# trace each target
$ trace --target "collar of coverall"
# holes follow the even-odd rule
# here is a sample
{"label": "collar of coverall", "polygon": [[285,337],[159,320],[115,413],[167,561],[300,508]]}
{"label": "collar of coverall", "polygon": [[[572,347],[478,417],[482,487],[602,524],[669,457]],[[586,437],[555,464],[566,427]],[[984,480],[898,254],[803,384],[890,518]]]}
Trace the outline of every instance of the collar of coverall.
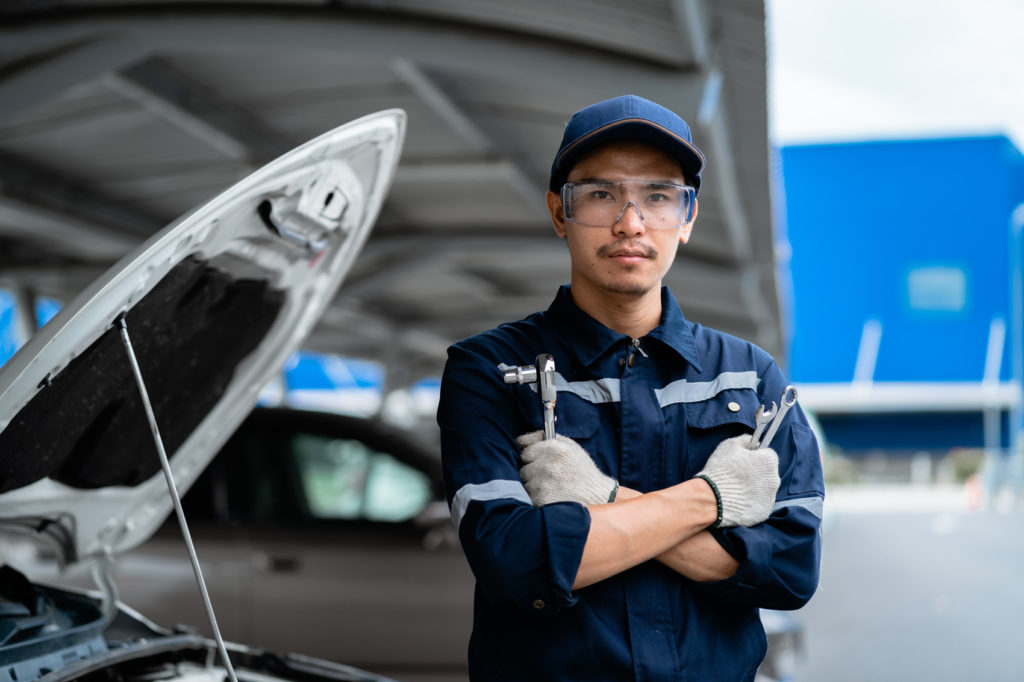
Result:
{"label": "collar of coverall", "polygon": [[[613,346],[622,341],[625,336],[606,327],[578,307],[572,299],[570,285],[566,284],[560,287],[555,299],[549,308],[548,313],[579,360],[588,366],[595,362]],[[645,337],[656,339],[677,353],[698,371],[702,370],[694,336],[673,295],[667,287],[662,287],[662,318],[660,324]]]}

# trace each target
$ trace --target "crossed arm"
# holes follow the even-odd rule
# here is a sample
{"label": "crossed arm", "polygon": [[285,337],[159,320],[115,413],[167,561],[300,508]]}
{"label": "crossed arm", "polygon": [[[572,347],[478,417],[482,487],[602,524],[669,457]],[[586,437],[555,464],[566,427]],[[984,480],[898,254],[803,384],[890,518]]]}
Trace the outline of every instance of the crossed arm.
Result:
{"label": "crossed arm", "polygon": [[[754,526],[768,518],[779,482],[777,454],[771,449],[748,450],[745,437],[727,439],[717,448],[698,477],[664,489],[645,494],[621,486],[600,471],[585,450],[568,438],[543,441],[538,433],[526,434],[517,440],[523,449],[521,475],[532,501],[538,506],[555,501],[573,501],[588,505],[592,521],[572,589],[578,589],[600,581],[654,558],[691,580],[700,582],[726,579],[740,567],[738,561],[722,548],[707,530],[712,524]],[[615,503],[605,503],[612,496]]]}
{"label": "crossed arm", "polygon": [[706,529],[715,521],[717,512],[715,497],[709,485],[701,479],[694,479],[669,488],[644,495],[634,490],[620,487],[614,503],[590,507],[591,525],[573,587],[578,589],[597,582],[653,558],[695,582],[725,579],[738,569],[738,562],[724,550]]}

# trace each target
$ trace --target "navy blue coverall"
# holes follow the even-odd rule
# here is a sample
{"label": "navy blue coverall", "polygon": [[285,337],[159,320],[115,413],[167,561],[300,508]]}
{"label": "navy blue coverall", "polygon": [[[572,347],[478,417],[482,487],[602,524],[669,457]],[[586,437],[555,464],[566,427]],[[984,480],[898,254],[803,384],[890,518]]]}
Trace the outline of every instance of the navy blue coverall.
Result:
{"label": "navy blue coverall", "polygon": [[505,385],[504,367],[531,364],[540,353],[552,354],[557,372],[556,430],[584,447],[602,470],[625,486],[647,493],[692,479],[723,439],[753,431],[756,407],[779,400],[787,382],[771,356],[755,345],[686,320],[668,289],[662,289],[662,324],[638,341],[606,328],[574,305],[568,285],[562,287],[548,310],[456,343],[449,350],[438,411],[447,497],[464,552],[476,578],[474,624],[469,646],[469,670],[473,680],[752,680],[767,648],[757,608],[797,609],[808,601],[817,587],[821,545],[819,532],[824,494],[820,455],[814,436],[799,406],[790,410],[772,444],[779,456],[781,482],[772,516],[759,526],[715,529],[712,535],[740,564],[732,578],[697,584],[653,559],[586,588],[571,590],[591,523],[588,510],[570,501],[534,508],[520,480],[517,436],[543,427],[536,385]]}

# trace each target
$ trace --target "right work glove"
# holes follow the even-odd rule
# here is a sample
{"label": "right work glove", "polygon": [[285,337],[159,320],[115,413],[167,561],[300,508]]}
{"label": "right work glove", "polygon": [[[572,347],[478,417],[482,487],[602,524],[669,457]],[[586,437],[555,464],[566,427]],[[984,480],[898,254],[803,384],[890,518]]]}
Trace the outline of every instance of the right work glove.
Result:
{"label": "right work glove", "polygon": [[770,448],[748,449],[750,435],[746,434],[724,440],[718,445],[697,476],[707,481],[715,493],[719,508],[719,520],[715,527],[753,526],[765,521],[771,513],[780,482],[777,453]]}
{"label": "right work glove", "polygon": [[554,502],[573,501],[587,506],[612,502],[618,489],[618,484],[615,479],[601,472],[587,451],[572,439],[559,435],[554,439],[545,441],[542,430],[520,435],[516,440],[522,450],[521,459],[524,464],[520,470],[520,475],[532,502],[538,507]]}

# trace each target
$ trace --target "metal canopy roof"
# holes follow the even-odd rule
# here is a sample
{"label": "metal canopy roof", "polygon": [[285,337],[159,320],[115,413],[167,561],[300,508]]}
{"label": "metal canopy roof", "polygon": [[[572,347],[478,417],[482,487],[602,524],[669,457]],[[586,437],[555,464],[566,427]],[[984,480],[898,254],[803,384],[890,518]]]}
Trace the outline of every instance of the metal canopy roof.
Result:
{"label": "metal canopy roof", "polygon": [[695,232],[666,279],[689,318],[753,340],[778,357],[782,350],[769,199],[764,6],[752,0],[577,0],[570,2],[471,0],[352,0],[263,3],[23,0],[0,10],[0,286],[66,300],[150,234],[282,152],[350,119],[384,108],[401,107],[410,115],[405,153],[390,195],[366,249],[306,347],[385,362],[396,385],[439,373],[449,342],[546,307],[569,271],[567,249],[553,234],[543,200],[552,156],[570,113],[594,101],[629,91],[661,102],[687,119],[708,159]]}

